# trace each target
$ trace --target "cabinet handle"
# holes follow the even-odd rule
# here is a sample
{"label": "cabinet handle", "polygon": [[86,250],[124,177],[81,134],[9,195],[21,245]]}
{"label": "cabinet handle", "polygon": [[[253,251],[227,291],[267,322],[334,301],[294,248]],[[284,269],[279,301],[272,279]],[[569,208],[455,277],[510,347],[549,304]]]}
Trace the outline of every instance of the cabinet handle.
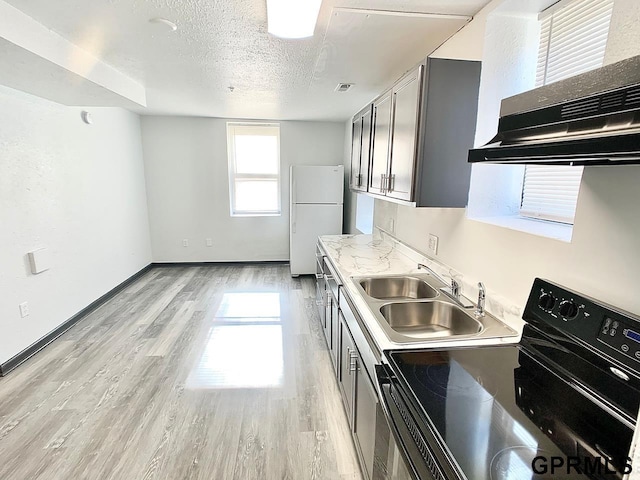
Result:
{"label": "cabinet handle", "polygon": [[388,176],[388,185],[387,189],[390,193],[391,192],[394,190],[395,184],[395,174],[392,174]]}
{"label": "cabinet handle", "polygon": [[383,194],[386,190],[386,174],[381,174],[381,191]]}
{"label": "cabinet handle", "polygon": [[358,356],[357,352],[351,351],[349,354],[350,363],[349,366],[349,375],[350,373],[351,372],[355,372],[357,369],[357,364]]}

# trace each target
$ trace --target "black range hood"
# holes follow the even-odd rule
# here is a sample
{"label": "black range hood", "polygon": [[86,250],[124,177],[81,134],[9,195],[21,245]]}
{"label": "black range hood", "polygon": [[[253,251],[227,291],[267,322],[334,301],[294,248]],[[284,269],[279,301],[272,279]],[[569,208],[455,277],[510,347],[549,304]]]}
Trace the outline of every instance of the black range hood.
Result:
{"label": "black range hood", "polygon": [[507,98],[502,101],[497,135],[486,146],[469,150],[468,162],[564,165],[591,165],[640,164],[640,55],[607,66]]}

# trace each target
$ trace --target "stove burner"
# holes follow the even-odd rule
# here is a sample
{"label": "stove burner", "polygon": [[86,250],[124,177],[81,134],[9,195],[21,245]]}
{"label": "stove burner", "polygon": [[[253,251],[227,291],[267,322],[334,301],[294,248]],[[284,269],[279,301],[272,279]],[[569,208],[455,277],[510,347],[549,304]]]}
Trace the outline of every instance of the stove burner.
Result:
{"label": "stove burner", "polygon": [[529,446],[521,446],[508,447],[495,454],[491,461],[490,468],[490,480],[518,479],[524,479],[539,480],[547,478],[552,478],[547,475],[540,475],[533,472],[531,467],[533,459],[537,456],[551,456],[548,452]]}
{"label": "stove burner", "polygon": [[416,372],[416,377],[420,384],[439,396],[445,398],[449,395],[464,396],[473,397],[475,401],[482,402],[490,401],[495,397],[496,391],[492,391],[490,385],[485,385],[481,376],[474,377],[463,369],[452,371],[448,366],[440,365],[430,365],[426,367],[426,372],[423,367],[420,372]]}

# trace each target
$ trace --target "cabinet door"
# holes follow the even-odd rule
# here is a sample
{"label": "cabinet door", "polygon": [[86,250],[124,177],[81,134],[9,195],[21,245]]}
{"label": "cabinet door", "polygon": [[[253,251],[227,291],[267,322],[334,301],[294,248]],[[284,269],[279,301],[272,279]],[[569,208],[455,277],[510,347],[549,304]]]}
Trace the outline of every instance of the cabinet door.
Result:
{"label": "cabinet door", "polygon": [[373,477],[374,460],[376,441],[376,432],[378,405],[378,397],[374,387],[364,367],[358,365],[355,373],[355,389],[354,418],[353,425],[355,438],[362,456],[367,478],[372,479]]}
{"label": "cabinet door", "polygon": [[355,382],[355,370],[357,363],[357,351],[348,329],[344,320],[340,313],[339,330],[340,360],[339,362],[338,379],[347,415],[351,429],[353,425],[354,388]]}
{"label": "cabinet door", "polygon": [[384,194],[386,187],[386,176],[388,172],[388,157],[390,141],[392,102],[391,91],[381,97],[374,103],[373,134],[371,160],[371,166],[369,180],[369,192],[380,194]]}
{"label": "cabinet door", "polygon": [[419,110],[422,80],[422,65],[399,82],[393,89],[393,116],[390,161],[390,176],[388,196],[395,198],[409,201],[413,201],[413,193],[416,164]]}
{"label": "cabinet door", "polygon": [[362,117],[361,130],[362,128],[361,154],[360,167],[361,182],[360,190],[367,191],[369,179],[370,166],[371,160],[370,155],[371,151],[372,131],[372,122],[373,110],[371,106]]}
{"label": "cabinet door", "polygon": [[333,305],[332,297],[328,288],[326,289],[325,296],[325,311],[323,325],[323,329],[328,348],[330,351],[331,347],[331,320]]}
{"label": "cabinet door", "polygon": [[339,345],[339,304],[337,299],[332,294],[331,297],[332,306],[330,328],[331,329],[330,334],[331,339],[330,346],[331,356],[334,366],[334,370],[337,376],[340,360]]}
{"label": "cabinet door", "polygon": [[362,133],[362,117],[357,114],[352,123],[352,138],[351,161],[350,183],[350,187],[355,190],[359,190],[362,184],[361,169]]}

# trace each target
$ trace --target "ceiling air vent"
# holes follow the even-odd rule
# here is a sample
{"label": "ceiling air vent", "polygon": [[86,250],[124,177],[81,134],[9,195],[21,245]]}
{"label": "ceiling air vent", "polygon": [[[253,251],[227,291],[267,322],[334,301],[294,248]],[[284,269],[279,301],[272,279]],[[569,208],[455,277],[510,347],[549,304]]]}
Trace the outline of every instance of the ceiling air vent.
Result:
{"label": "ceiling air vent", "polygon": [[339,83],[335,89],[336,92],[345,92],[352,88],[355,85],[351,83]]}

